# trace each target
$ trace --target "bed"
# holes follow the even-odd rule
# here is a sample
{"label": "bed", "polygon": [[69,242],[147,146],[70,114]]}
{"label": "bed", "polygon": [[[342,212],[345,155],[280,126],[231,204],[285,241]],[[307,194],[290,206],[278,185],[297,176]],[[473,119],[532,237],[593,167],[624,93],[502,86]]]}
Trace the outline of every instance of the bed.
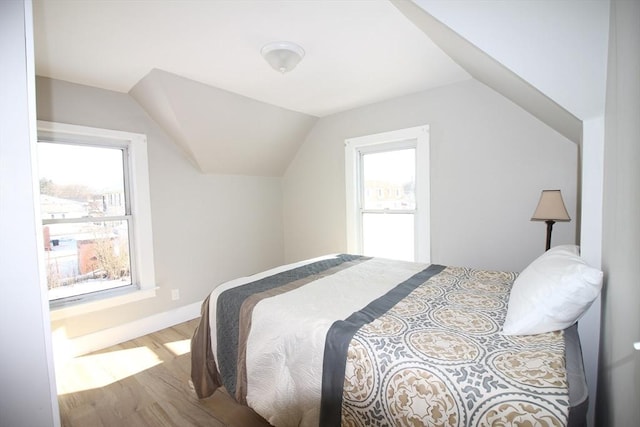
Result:
{"label": "bed", "polygon": [[202,319],[191,340],[192,380],[197,396],[205,399],[221,386],[240,403],[248,405],[274,426],[387,425],[585,425],[588,396],[575,320],[560,330],[530,334],[505,334],[510,303],[516,303],[513,293],[516,273],[408,262],[346,254],[338,254],[303,261],[218,285],[202,304]]}

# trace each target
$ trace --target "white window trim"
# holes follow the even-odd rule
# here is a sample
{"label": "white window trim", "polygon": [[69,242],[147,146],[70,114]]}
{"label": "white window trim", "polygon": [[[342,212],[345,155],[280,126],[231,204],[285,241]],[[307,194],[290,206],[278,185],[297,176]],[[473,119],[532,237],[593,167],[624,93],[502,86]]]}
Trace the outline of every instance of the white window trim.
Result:
{"label": "white window trim", "polygon": [[371,152],[376,150],[376,146],[384,144],[387,148],[393,143],[399,148],[415,142],[416,154],[416,218],[415,227],[416,261],[429,263],[431,259],[430,236],[430,183],[429,170],[430,164],[429,141],[429,125],[420,126],[348,139],[345,142],[345,162],[347,249],[349,253],[362,254],[362,239],[358,216],[361,198],[359,194],[358,182],[360,173],[358,159],[361,152]]}
{"label": "white window trim", "polygon": [[133,302],[156,296],[156,288],[153,249],[147,146],[146,136],[142,134],[59,123],[42,121],[38,121],[38,134],[58,139],[69,141],[75,140],[99,144],[107,142],[113,142],[127,147],[129,154],[127,159],[129,171],[130,199],[133,227],[133,258],[136,266],[137,276],[134,280],[134,289],[130,289],[125,292],[115,290],[108,296],[93,300],[89,299],[80,303],[67,303],[51,309],[51,320],[57,320]]}

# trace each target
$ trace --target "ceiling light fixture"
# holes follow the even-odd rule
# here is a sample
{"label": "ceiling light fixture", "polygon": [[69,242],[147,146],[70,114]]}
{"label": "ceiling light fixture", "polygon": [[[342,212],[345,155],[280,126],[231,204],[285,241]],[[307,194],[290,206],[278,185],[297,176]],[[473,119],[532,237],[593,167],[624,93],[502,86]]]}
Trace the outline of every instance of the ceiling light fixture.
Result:
{"label": "ceiling light fixture", "polygon": [[284,74],[294,69],[304,56],[305,52],[303,48],[295,43],[284,41],[275,42],[269,43],[262,47],[261,52],[262,55],[272,68]]}

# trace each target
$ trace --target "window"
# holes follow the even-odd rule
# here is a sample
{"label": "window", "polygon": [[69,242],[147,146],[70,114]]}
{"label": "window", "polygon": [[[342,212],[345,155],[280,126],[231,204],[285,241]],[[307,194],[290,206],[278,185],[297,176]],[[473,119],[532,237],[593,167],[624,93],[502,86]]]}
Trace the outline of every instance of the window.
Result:
{"label": "window", "polygon": [[84,306],[71,312],[89,311],[154,295],[155,291],[148,180],[148,172],[145,135],[54,123],[38,122],[38,173],[40,193],[40,210],[42,220],[44,261],[51,309]]}
{"label": "window", "polygon": [[428,126],[405,129],[346,140],[346,175],[348,251],[360,254],[413,261],[430,262],[429,199],[429,165]]}

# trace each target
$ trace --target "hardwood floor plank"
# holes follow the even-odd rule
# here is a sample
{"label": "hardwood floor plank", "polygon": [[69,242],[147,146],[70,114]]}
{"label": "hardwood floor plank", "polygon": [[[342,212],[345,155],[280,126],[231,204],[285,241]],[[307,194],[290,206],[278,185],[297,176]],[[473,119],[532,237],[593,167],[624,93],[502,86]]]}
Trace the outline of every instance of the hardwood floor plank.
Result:
{"label": "hardwood floor plank", "polygon": [[210,398],[201,400],[197,398],[190,384],[190,364],[189,341],[199,321],[195,319],[127,342],[61,363],[56,366],[61,424],[65,427],[102,427],[121,426],[144,427],[255,427],[269,427],[268,423],[249,408],[238,404],[223,390],[219,390]]}
{"label": "hardwood floor plank", "polygon": [[91,405],[85,405],[75,408],[74,412],[63,412],[61,409],[61,423],[63,426],[74,427],[93,426],[100,427],[105,427],[98,414],[95,407]]}

